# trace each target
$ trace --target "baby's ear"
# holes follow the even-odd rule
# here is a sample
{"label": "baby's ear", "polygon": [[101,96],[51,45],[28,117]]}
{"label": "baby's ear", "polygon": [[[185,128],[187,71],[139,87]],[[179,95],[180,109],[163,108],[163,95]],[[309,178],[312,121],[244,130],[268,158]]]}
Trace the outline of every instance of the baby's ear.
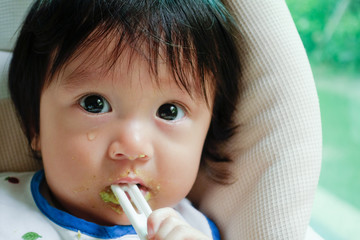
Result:
{"label": "baby's ear", "polygon": [[41,150],[41,145],[40,136],[37,134],[35,134],[31,141],[31,148],[33,151],[40,152]]}

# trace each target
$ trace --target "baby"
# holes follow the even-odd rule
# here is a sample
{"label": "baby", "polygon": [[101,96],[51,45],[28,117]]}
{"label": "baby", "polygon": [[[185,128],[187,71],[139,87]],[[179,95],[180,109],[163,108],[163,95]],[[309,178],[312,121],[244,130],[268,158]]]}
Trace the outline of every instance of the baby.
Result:
{"label": "baby", "polygon": [[[219,0],[185,0],[181,1],[159,0],[70,0],[39,0],[34,2],[21,30],[14,52],[9,74],[9,86],[12,99],[35,157],[42,161],[44,169],[38,173],[2,174],[2,178],[18,180],[1,182],[1,197],[8,204],[0,209],[10,221],[0,227],[0,236],[19,239],[30,235],[44,239],[138,239],[120,205],[109,199],[111,184],[137,184],[153,210],[148,219],[148,239],[219,239],[219,233],[213,222],[195,209],[185,198],[194,184],[199,168],[203,168],[214,181],[225,183],[229,179],[228,170],[217,166],[232,161],[218,150],[218,146],[229,138],[235,130],[232,119],[239,93],[237,86],[240,66],[235,41],[236,28],[231,17]],[[14,221],[9,217],[19,215]]]}

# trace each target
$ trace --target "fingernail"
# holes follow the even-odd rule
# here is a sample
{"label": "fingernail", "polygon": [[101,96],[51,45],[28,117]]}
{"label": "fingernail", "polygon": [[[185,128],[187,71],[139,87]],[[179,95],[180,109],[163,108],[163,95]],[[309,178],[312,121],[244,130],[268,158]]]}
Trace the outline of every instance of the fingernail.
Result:
{"label": "fingernail", "polygon": [[152,227],[149,227],[148,230],[148,238],[151,239],[154,235],[154,231]]}

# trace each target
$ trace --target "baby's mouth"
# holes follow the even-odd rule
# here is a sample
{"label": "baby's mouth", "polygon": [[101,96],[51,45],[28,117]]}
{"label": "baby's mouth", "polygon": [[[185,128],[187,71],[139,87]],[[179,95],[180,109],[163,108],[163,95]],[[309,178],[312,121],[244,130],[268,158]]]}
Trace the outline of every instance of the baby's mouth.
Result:
{"label": "baby's mouth", "polygon": [[[104,190],[99,193],[100,196],[103,201],[112,205],[113,210],[114,210],[119,213],[122,212],[122,209],[119,202],[116,197],[112,191],[110,186],[108,186],[104,188]],[[147,202],[151,197],[150,191],[149,191],[148,187],[145,186],[139,183],[135,184],[137,185],[144,197]],[[126,184],[127,183],[117,183],[117,185],[122,186]],[[131,197],[126,193],[130,201],[131,201]]]}

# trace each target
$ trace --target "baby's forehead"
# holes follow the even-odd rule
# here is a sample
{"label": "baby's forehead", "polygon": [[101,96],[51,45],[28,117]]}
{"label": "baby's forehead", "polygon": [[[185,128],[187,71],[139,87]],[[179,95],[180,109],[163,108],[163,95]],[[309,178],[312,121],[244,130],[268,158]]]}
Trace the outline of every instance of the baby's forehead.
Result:
{"label": "baby's forehead", "polygon": [[[150,77],[153,81],[152,83],[165,91],[167,87],[178,88],[193,97],[203,97],[202,84],[204,84],[197,75],[191,73],[193,71],[178,73],[177,69],[173,69],[170,63],[163,51],[159,51],[159,56],[154,60],[158,61],[154,64],[145,52],[141,50],[132,48],[129,46],[122,48],[120,53],[114,44],[98,44],[87,48],[83,48],[75,52],[71,58],[66,62],[59,72],[58,77],[61,81],[67,88],[72,89],[79,87],[86,83],[100,84],[105,81],[112,81],[119,82],[137,78],[141,81],[141,79]],[[184,69],[189,68],[188,62],[184,62],[182,68]]]}

